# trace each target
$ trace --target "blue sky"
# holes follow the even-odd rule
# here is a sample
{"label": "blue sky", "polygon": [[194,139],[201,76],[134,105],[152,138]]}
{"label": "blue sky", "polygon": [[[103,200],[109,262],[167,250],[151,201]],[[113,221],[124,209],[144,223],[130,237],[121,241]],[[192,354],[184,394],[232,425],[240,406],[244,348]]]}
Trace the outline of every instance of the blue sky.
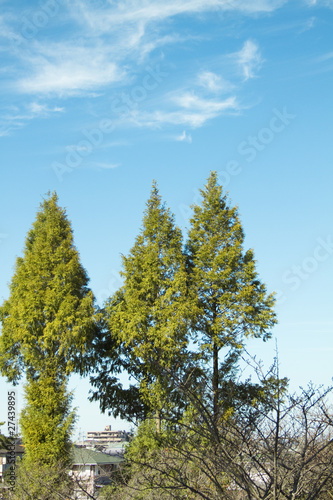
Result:
{"label": "blue sky", "polygon": [[[333,272],[332,173],[333,1],[233,0],[125,0],[121,2],[70,0],[10,1],[0,0],[0,140],[1,146],[0,301],[8,297],[8,287],[16,257],[22,253],[24,241],[44,194],[55,189],[73,224],[75,242],[91,280],[91,286],[100,304],[120,285],[121,254],[129,252],[139,228],[153,178],[157,180],[163,198],[174,213],[179,226],[186,232],[191,204],[199,201],[198,190],[203,186],[211,170],[215,170],[232,203],[238,205],[246,236],[246,248],[253,246],[261,279],[278,295],[277,311],[279,322],[273,333],[277,339],[282,374],[289,377],[292,390],[311,381],[326,384],[331,383],[333,346],[332,289]],[[87,403],[88,383],[74,376],[71,382],[80,416],[76,431],[98,430],[110,422],[115,429],[129,426],[99,413],[98,405]],[[248,346],[268,367],[274,355],[274,341],[265,344],[257,340]],[[4,402],[9,385],[2,379],[0,387]],[[6,420],[5,404],[0,411],[0,420]],[[19,389],[19,409],[24,404]]]}

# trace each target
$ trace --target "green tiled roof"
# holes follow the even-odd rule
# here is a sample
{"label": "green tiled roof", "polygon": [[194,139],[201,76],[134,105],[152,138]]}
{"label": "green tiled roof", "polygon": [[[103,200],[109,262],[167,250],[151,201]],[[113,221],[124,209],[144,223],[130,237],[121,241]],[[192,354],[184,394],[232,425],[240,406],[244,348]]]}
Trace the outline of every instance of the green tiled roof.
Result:
{"label": "green tiled roof", "polygon": [[108,464],[117,464],[123,462],[123,458],[118,456],[110,455],[100,452],[74,446],[73,450],[73,454],[72,463],[74,465],[84,464],[88,465],[92,465],[99,464],[97,465]]}

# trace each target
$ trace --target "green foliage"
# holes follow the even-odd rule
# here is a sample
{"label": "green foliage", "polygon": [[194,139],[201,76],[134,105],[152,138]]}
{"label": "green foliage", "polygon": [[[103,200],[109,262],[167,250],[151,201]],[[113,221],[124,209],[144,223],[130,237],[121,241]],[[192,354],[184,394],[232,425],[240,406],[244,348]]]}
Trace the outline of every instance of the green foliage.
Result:
{"label": "green foliage", "polygon": [[162,425],[162,429],[160,433],[156,434],[156,428],[154,416],[152,415],[139,424],[135,436],[126,447],[126,459],[133,463],[135,463],[138,459],[143,459],[149,456],[151,457],[154,452],[160,449],[168,433],[164,425]]}
{"label": "green foliage", "polygon": [[54,192],[42,204],[32,227],[27,236],[23,256],[17,259],[15,272],[10,285],[10,296],[0,308],[0,317],[2,328],[0,340],[0,372],[16,385],[24,372],[27,380],[26,391],[27,406],[23,412],[21,422],[24,442],[29,459],[45,461],[51,463],[65,459],[74,416],[69,411],[71,396],[66,393],[67,376],[74,371],[85,372],[85,357],[89,352],[92,337],[97,328],[95,317],[93,293],[87,287],[88,277],[79,260],[79,255],[73,243],[72,229],[65,212],[57,203],[57,196]]}
{"label": "green foliage", "polygon": [[71,447],[70,438],[75,420],[75,414],[70,409],[72,398],[72,394],[68,394],[66,390],[66,379],[58,376],[58,380],[46,378],[41,376],[36,380],[32,380],[27,383],[25,387],[25,395],[26,405],[21,414],[20,424],[26,450],[24,459],[26,463],[37,463],[48,465],[56,465],[61,458],[63,464],[69,464]]}
{"label": "green foliage", "polygon": [[243,251],[244,235],[238,215],[236,207],[228,207],[226,196],[222,197],[222,188],[217,183],[217,174],[212,172],[205,188],[201,192],[203,199],[201,207],[195,204],[187,246],[187,252],[190,264],[191,285],[196,291],[200,307],[195,324],[196,330],[202,337],[202,347],[209,353],[213,341],[220,348],[226,346],[237,350],[242,348],[244,338],[249,336],[269,338],[270,334],[269,330],[276,322],[275,316],[272,310],[274,299],[272,295],[267,296],[265,286],[259,281],[255,268],[253,250]]}
{"label": "green foliage", "polygon": [[234,403],[236,407],[223,412],[218,422],[208,416],[210,412],[192,395],[192,390],[188,395],[193,404],[178,422],[173,433],[164,425],[160,434],[156,433],[153,423],[147,422],[139,426],[138,431],[126,452],[127,471],[109,498],[125,500],[131,498],[139,500],[165,498],[186,498],[214,500],[244,500],[250,498],[254,500],[274,499],[278,500],[325,500],[332,497],[333,463],[332,416],[328,398],[333,388],[321,389],[311,385],[299,394],[287,394],[287,379],[278,379],[275,364],[266,375],[259,366],[255,367],[262,390],[261,399],[250,403],[242,394]]}
{"label": "green foliage", "polygon": [[[9,441],[8,437],[4,436],[0,430],[0,449],[7,449],[8,443],[9,445]],[[0,422],[0,427],[6,423],[4,422]]]}
{"label": "green foliage", "polygon": [[88,279],[85,270],[80,264],[78,252],[74,246],[71,227],[64,210],[57,206],[57,196],[55,193],[42,203],[35,222],[27,235],[23,258],[17,258],[15,273],[10,284],[10,297],[0,309],[0,317],[2,324],[2,334],[0,338],[0,367],[3,375],[16,384],[24,369],[30,378],[38,377],[45,368],[53,370],[59,367],[68,374],[75,370],[83,370],[82,358],[94,327],[93,293],[87,288]]}
{"label": "green foliage", "polygon": [[[2,498],[45,500],[77,498],[74,485],[68,474],[71,451],[70,438],[76,414],[71,410],[72,394],[66,390],[68,375],[74,371],[85,372],[90,364],[97,370],[91,381],[96,390],[90,399],[99,399],[102,410],[110,409],[113,415],[141,421],[133,440],[127,445],[124,466],[112,475],[112,484],[101,491],[100,498],[117,500],[189,499],[229,500],[274,498],[307,500],[332,497],[332,417],[325,400],[332,388],[322,392],[311,386],[299,396],[287,394],[287,379],[279,378],[278,358],[267,375],[263,374],[261,365],[253,360],[258,383],[238,379],[238,363],[248,337],[268,339],[276,320],[273,310],[274,298],[259,280],[252,250],[244,251],[244,235],[236,207],[230,207],[213,171],[202,191],[202,205],[195,205],[185,253],[182,246],[182,236],[173,216],[162,202],[155,182],[144,214],[142,228],[128,256],[123,257],[123,286],[106,303],[104,309],[95,312],[93,295],[87,286],[88,279],[73,243],[72,231],[64,211],[58,207],[55,193],[44,201],[26,241],[23,258],[18,258],[10,289],[10,296],[0,309],[2,332],[0,339],[0,367],[2,374],[15,384],[25,372],[27,381],[25,391],[26,404],[20,419],[26,452],[17,469],[17,487],[14,493],[6,491]],[[135,383],[125,388],[118,378],[125,370]]]}
{"label": "green foliage", "polygon": [[117,327],[120,340],[132,348],[132,358],[140,360],[142,364],[147,365],[150,373],[154,373],[154,363],[157,359],[163,365],[170,366],[174,360],[174,355],[187,346],[186,332],[186,281],[185,262],[182,252],[182,238],[180,230],[174,225],[173,217],[170,213],[162,204],[155,184],[152,191],[143,220],[143,228],[128,256],[123,258],[124,270],[122,274],[125,280],[123,300],[118,306],[116,310],[108,309],[111,325]]}
{"label": "green foliage", "polygon": [[[188,321],[190,305],[187,295],[187,280],[185,260],[182,250],[182,237],[180,229],[176,227],[171,213],[162,203],[155,183],[144,215],[142,228],[128,256],[123,258],[123,271],[124,285],[107,303],[105,307],[110,334],[101,352],[101,364],[104,369],[99,371],[99,375],[92,379],[93,385],[99,387],[98,398],[102,399],[102,405],[114,408],[115,400],[126,401],[127,412],[125,406],[121,416],[132,416],[134,407],[131,403],[133,394],[142,402],[140,417],[151,408],[161,408],[168,390],[168,381],[161,376],[161,368],[175,366],[186,351],[188,343]],[[115,378],[109,378],[108,394],[102,391],[106,373],[120,371],[124,368],[137,381],[137,385],[124,390]],[[119,353],[116,360],[114,352]],[[104,363],[110,353],[110,358]]]}
{"label": "green foliage", "polygon": [[[234,370],[247,337],[260,337],[265,340],[270,337],[270,330],[277,321],[273,311],[274,299],[273,295],[267,295],[265,286],[260,282],[255,269],[253,250],[243,251],[244,235],[236,207],[229,207],[226,196],[222,196],[222,189],[217,182],[217,174],[212,172],[205,187],[201,192],[203,204],[194,206],[194,214],[190,221],[191,225],[186,250],[188,260],[190,287],[197,299],[198,308],[193,316],[192,327],[201,346],[201,358],[207,360],[213,359],[213,381],[215,404],[215,411],[217,411],[218,389],[223,380],[233,378],[235,374]],[[224,348],[224,361],[219,360],[219,353]]]}
{"label": "green foliage", "polygon": [[[272,381],[267,381],[267,387],[250,381],[239,381],[237,377],[238,362],[248,337],[267,339],[276,320],[273,310],[274,300],[273,295],[268,295],[256,272],[253,250],[243,251],[244,235],[236,207],[230,207],[217,182],[216,174],[212,173],[202,194],[202,206],[195,206],[185,253],[182,247],[181,234],[174,224],[173,218],[162,204],[155,184],[144,215],[142,230],[128,256],[123,258],[124,285],[106,304],[105,309],[109,333],[105,333],[99,352],[99,366],[103,368],[92,381],[98,389],[92,398],[100,399],[102,408],[111,408],[114,415],[121,409],[121,416],[135,415],[143,420],[134,439],[127,450],[126,457],[131,465],[127,491],[123,484],[117,491],[122,499],[131,491],[133,498],[171,498],[173,490],[177,498],[196,497],[197,493],[204,498],[221,498],[229,484],[221,467],[220,455],[223,444],[222,437],[228,421],[233,422],[239,418],[248,419],[254,426],[259,410],[264,407],[267,394],[272,394]],[[127,389],[123,388],[116,376],[124,369],[138,382]],[[159,428],[155,423],[161,414],[163,418]]]}
{"label": "green foliage", "polygon": [[74,484],[69,476],[66,466],[61,462],[47,466],[44,462],[37,462],[32,464],[24,459],[16,463],[15,478],[15,486],[14,490],[4,490],[3,497],[6,500],[74,500]]}
{"label": "green foliage", "polygon": [[161,432],[157,434],[153,419],[148,419],[139,426],[136,434],[126,451],[127,469],[114,489],[114,495],[109,498],[145,500],[167,499],[206,498],[212,500],[228,497],[220,496],[228,483],[218,461],[218,448],[202,433],[195,430],[196,426],[195,419],[199,416],[189,410],[175,429],[171,430],[164,421]]}

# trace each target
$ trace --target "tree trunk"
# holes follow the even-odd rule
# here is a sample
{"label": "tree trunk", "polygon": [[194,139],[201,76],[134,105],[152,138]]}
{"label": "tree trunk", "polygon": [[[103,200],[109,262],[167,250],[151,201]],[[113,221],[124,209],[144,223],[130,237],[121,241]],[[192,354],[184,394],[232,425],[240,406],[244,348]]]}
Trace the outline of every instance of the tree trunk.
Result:
{"label": "tree trunk", "polygon": [[219,391],[218,382],[218,368],[219,370],[218,361],[218,347],[216,343],[214,341],[213,348],[213,379],[212,383],[213,387],[213,410],[214,420],[215,424],[217,422],[218,414],[218,402],[219,398],[218,389]]}
{"label": "tree trunk", "polygon": [[159,410],[157,408],[155,416],[156,422],[156,433],[159,434],[160,434],[161,430],[161,419]]}
{"label": "tree trunk", "polygon": [[276,348],[277,370],[278,387],[277,392],[277,397],[276,420],[276,424],[275,437],[274,446],[273,471],[274,475],[273,494],[273,499],[278,500],[278,489],[277,485],[278,479],[278,447],[279,443],[280,423],[281,396],[280,392],[279,369],[279,365],[277,347]]}

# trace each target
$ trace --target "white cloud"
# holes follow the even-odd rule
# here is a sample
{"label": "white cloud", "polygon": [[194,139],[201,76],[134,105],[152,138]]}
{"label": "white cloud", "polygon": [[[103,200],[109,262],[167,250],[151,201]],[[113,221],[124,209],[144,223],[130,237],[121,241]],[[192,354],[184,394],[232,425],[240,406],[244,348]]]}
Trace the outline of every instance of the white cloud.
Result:
{"label": "white cloud", "polygon": [[318,57],[317,61],[319,62],[322,62],[327,61],[333,58],[333,52],[329,52],[319,57]]}
{"label": "white cloud", "polygon": [[104,169],[113,169],[118,167],[121,165],[118,163],[109,163],[95,162],[94,161],[93,166]]}
{"label": "white cloud", "polygon": [[[163,0],[125,0],[121,2],[100,2],[93,4],[86,0],[74,0],[66,5],[67,13],[75,22],[72,31],[66,42],[53,43],[45,39],[42,44],[37,42],[38,36],[25,40],[21,33],[6,30],[11,37],[16,36],[20,42],[20,51],[16,50],[15,55],[21,58],[25,75],[19,78],[14,86],[19,92],[38,95],[53,94],[64,97],[89,93],[113,84],[126,81],[133,66],[139,64],[153,51],[164,46],[181,42],[193,37],[176,33],[161,33],[164,22],[177,15],[193,15],[220,10],[231,10],[252,13],[272,11],[284,3],[284,0],[254,0],[250,2],[245,0],[171,0],[167,3]],[[212,72],[207,71],[202,74],[201,85],[213,92],[219,91],[226,82]],[[246,64],[247,54],[243,54],[244,62],[244,70],[248,76],[252,75],[254,59]],[[252,42],[248,42],[248,46],[242,50],[249,50]]]}
{"label": "white cloud", "polygon": [[333,8],[333,0],[305,0],[306,3],[310,6],[321,6],[326,7]]}
{"label": "white cloud", "polygon": [[305,21],[305,22],[301,28],[299,32],[300,33],[302,33],[311,29],[315,26],[316,22],[316,17],[312,17]]}
{"label": "white cloud", "polygon": [[[10,89],[33,96],[34,102],[6,122],[3,134],[11,128],[20,127],[32,118],[48,116],[63,111],[61,107],[49,107],[44,103],[49,97],[87,96],[94,97],[119,85],[135,82],[136,75],[142,75],[147,64],[144,60],[155,51],[160,49],[152,64],[158,64],[163,57],[160,50],[175,43],[182,43],[194,37],[187,34],[173,32],[172,18],[182,15],[192,16],[221,11],[234,11],[250,14],[273,11],[281,6],[287,0],[188,0],[125,0],[121,2],[80,0],[65,2],[61,20],[57,16],[50,18],[53,24],[62,22],[59,31],[50,30],[50,36],[46,36],[48,26],[38,28],[36,36],[26,37],[22,31],[22,18],[18,20],[0,18],[0,22],[6,27],[1,34],[16,40],[15,51],[12,44],[12,53],[22,65],[16,64],[13,73],[14,81]],[[164,124],[173,124],[188,127],[198,127],[225,112],[236,112],[239,107],[235,96],[221,100],[221,93],[231,91],[234,87],[213,71],[205,70],[191,80],[191,87],[198,93],[183,91],[178,95],[161,95],[161,88],[153,89],[156,106],[147,111],[149,97],[145,103],[133,99],[135,106],[129,112],[129,117],[119,119],[140,126],[160,126]],[[248,39],[240,51],[233,55],[240,67],[245,80],[254,77],[262,62],[258,45]],[[34,9],[25,11],[26,19],[33,19]],[[144,79],[137,82],[141,88],[147,79],[147,74]],[[178,81],[177,85],[184,87],[184,81]],[[210,92],[215,99],[207,98]],[[71,32],[66,31],[70,25]],[[152,82],[158,85],[161,81]]]}
{"label": "white cloud", "polygon": [[147,41],[143,40],[140,46],[139,57],[139,62],[141,62],[152,52],[158,48],[166,45],[177,44],[190,40],[194,40],[200,37],[188,36],[181,36],[177,34],[173,34],[154,39],[151,39]]}
{"label": "white cloud", "polygon": [[20,129],[28,122],[33,119],[40,118],[46,118],[53,114],[57,114],[65,111],[65,108],[57,106],[51,107],[44,103],[32,102],[27,104],[22,108],[15,106],[9,106],[2,111],[2,115],[0,123],[0,137],[7,136],[14,130]]}
{"label": "white cloud", "polygon": [[86,146],[82,145],[75,144],[71,144],[71,145],[66,146],[66,151],[70,153],[72,151],[87,153],[91,152],[91,146],[90,148]]}
{"label": "white cloud", "polygon": [[4,15],[0,15],[0,37],[5,38],[14,39],[18,38],[18,35],[15,34],[15,31],[14,31],[9,27]]}
{"label": "white cloud", "polygon": [[39,55],[30,57],[27,62],[32,65],[33,70],[33,74],[21,79],[17,83],[17,87],[22,93],[45,94],[56,94],[61,96],[74,95],[83,91],[89,91],[120,80],[124,77],[124,71],[121,71],[116,64],[108,59],[107,54],[107,49],[99,47],[85,47],[81,46],[74,48],[67,44],[59,44],[38,49]]}
{"label": "white cloud", "polygon": [[226,80],[221,76],[213,72],[209,71],[204,71],[197,76],[197,84],[201,87],[210,92],[217,93],[223,93],[228,92],[233,89],[234,89],[234,85],[230,82]]}
{"label": "white cloud", "polygon": [[203,87],[210,91],[215,92],[217,92],[221,90],[223,85],[222,82],[222,78],[214,73],[209,71],[206,71],[198,75],[198,84]]}
{"label": "white cloud", "polygon": [[175,34],[161,35],[159,31],[165,21],[169,23],[171,19],[181,15],[193,16],[211,12],[235,11],[244,13],[249,15],[262,12],[270,12],[278,8],[286,2],[286,0],[235,0],[171,0],[167,2],[163,0],[124,0],[120,2],[101,2],[99,7],[86,0],[73,0],[68,6],[71,15],[77,24],[82,26],[85,31],[85,37],[93,37],[104,36],[109,38],[111,45],[115,47],[114,54],[119,58],[131,57],[137,61],[145,57],[157,48],[158,48],[194,37]]}
{"label": "white cloud", "polygon": [[202,126],[209,120],[214,118],[226,112],[237,112],[239,108],[236,98],[234,96],[224,100],[210,100],[199,97],[192,93],[184,93],[183,95],[175,96],[171,99],[171,103],[176,104],[177,108],[171,111],[162,110],[158,110],[154,112],[141,112],[134,110],[130,115],[130,122],[134,125],[138,126],[159,127],[166,124],[173,125],[183,125],[195,128]]}
{"label": "white cloud", "polygon": [[[286,2],[286,0],[253,0],[250,2],[247,0],[170,0],[166,2],[162,0],[125,0],[120,3],[111,3],[108,7],[99,9],[83,0],[76,0],[71,3],[71,8],[72,14],[76,19],[85,24],[92,30],[96,32],[108,32],[114,29],[119,29],[123,30],[123,25],[137,27],[136,34],[137,32],[136,41],[144,34],[146,26],[153,22],[160,22],[169,18],[185,14],[189,15],[198,14],[204,12],[220,10],[225,11],[239,11],[247,13],[268,12],[272,11],[278,8]],[[130,29],[127,34],[131,33]]]}
{"label": "white cloud", "polygon": [[[206,12],[227,11],[236,11],[248,13],[270,12],[281,6],[285,0],[207,0],[134,0],[125,0],[121,2],[91,2],[87,0],[73,0],[64,6],[64,19],[70,16],[75,22],[67,42],[55,44],[45,39],[42,44],[37,44],[38,35],[48,27],[36,27],[36,36],[25,38],[20,25],[16,31],[6,25],[1,16],[2,35],[14,37],[19,44],[19,49],[15,53],[25,65],[25,75],[19,78],[16,87],[21,93],[36,94],[56,94],[63,97],[89,92],[123,80],[129,76],[124,68],[128,66],[128,59],[137,63],[157,48],[185,40],[184,34],[161,34],[162,23],[180,15],[197,15]],[[206,77],[206,85],[210,85],[211,90],[220,84],[217,80],[213,81],[212,75]],[[33,10],[27,11],[27,19],[33,22]],[[55,22],[55,18],[51,16],[49,21]]]}
{"label": "white cloud", "polygon": [[186,92],[178,96],[173,96],[172,100],[181,107],[186,109],[197,110],[205,112],[217,112],[226,109],[235,104],[235,98],[230,98],[223,101],[205,99],[198,96],[192,92]]}
{"label": "white cloud", "polygon": [[240,67],[245,79],[246,80],[255,77],[256,71],[260,69],[262,65],[263,61],[257,44],[250,40],[247,40],[244,44],[241,50],[236,54],[237,58],[237,62]]}
{"label": "white cloud", "polygon": [[247,0],[240,0],[238,3],[237,0],[233,3],[236,5],[239,4],[239,10],[246,12],[254,13],[261,12],[271,12],[279,8],[287,2],[287,0],[253,0],[251,3]]}
{"label": "white cloud", "polygon": [[45,104],[41,104],[36,102],[32,102],[27,106],[28,108],[34,116],[39,115],[48,115],[51,113],[59,113],[63,112],[65,108],[56,106],[52,108],[53,107],[50,107]]}
{"label": "white cloud", "polygon": [[183,133],[175,137],[175,140],[181,142],[185,142],[192,143],[192,138],[191,134],[188,134],[184,129]]}

